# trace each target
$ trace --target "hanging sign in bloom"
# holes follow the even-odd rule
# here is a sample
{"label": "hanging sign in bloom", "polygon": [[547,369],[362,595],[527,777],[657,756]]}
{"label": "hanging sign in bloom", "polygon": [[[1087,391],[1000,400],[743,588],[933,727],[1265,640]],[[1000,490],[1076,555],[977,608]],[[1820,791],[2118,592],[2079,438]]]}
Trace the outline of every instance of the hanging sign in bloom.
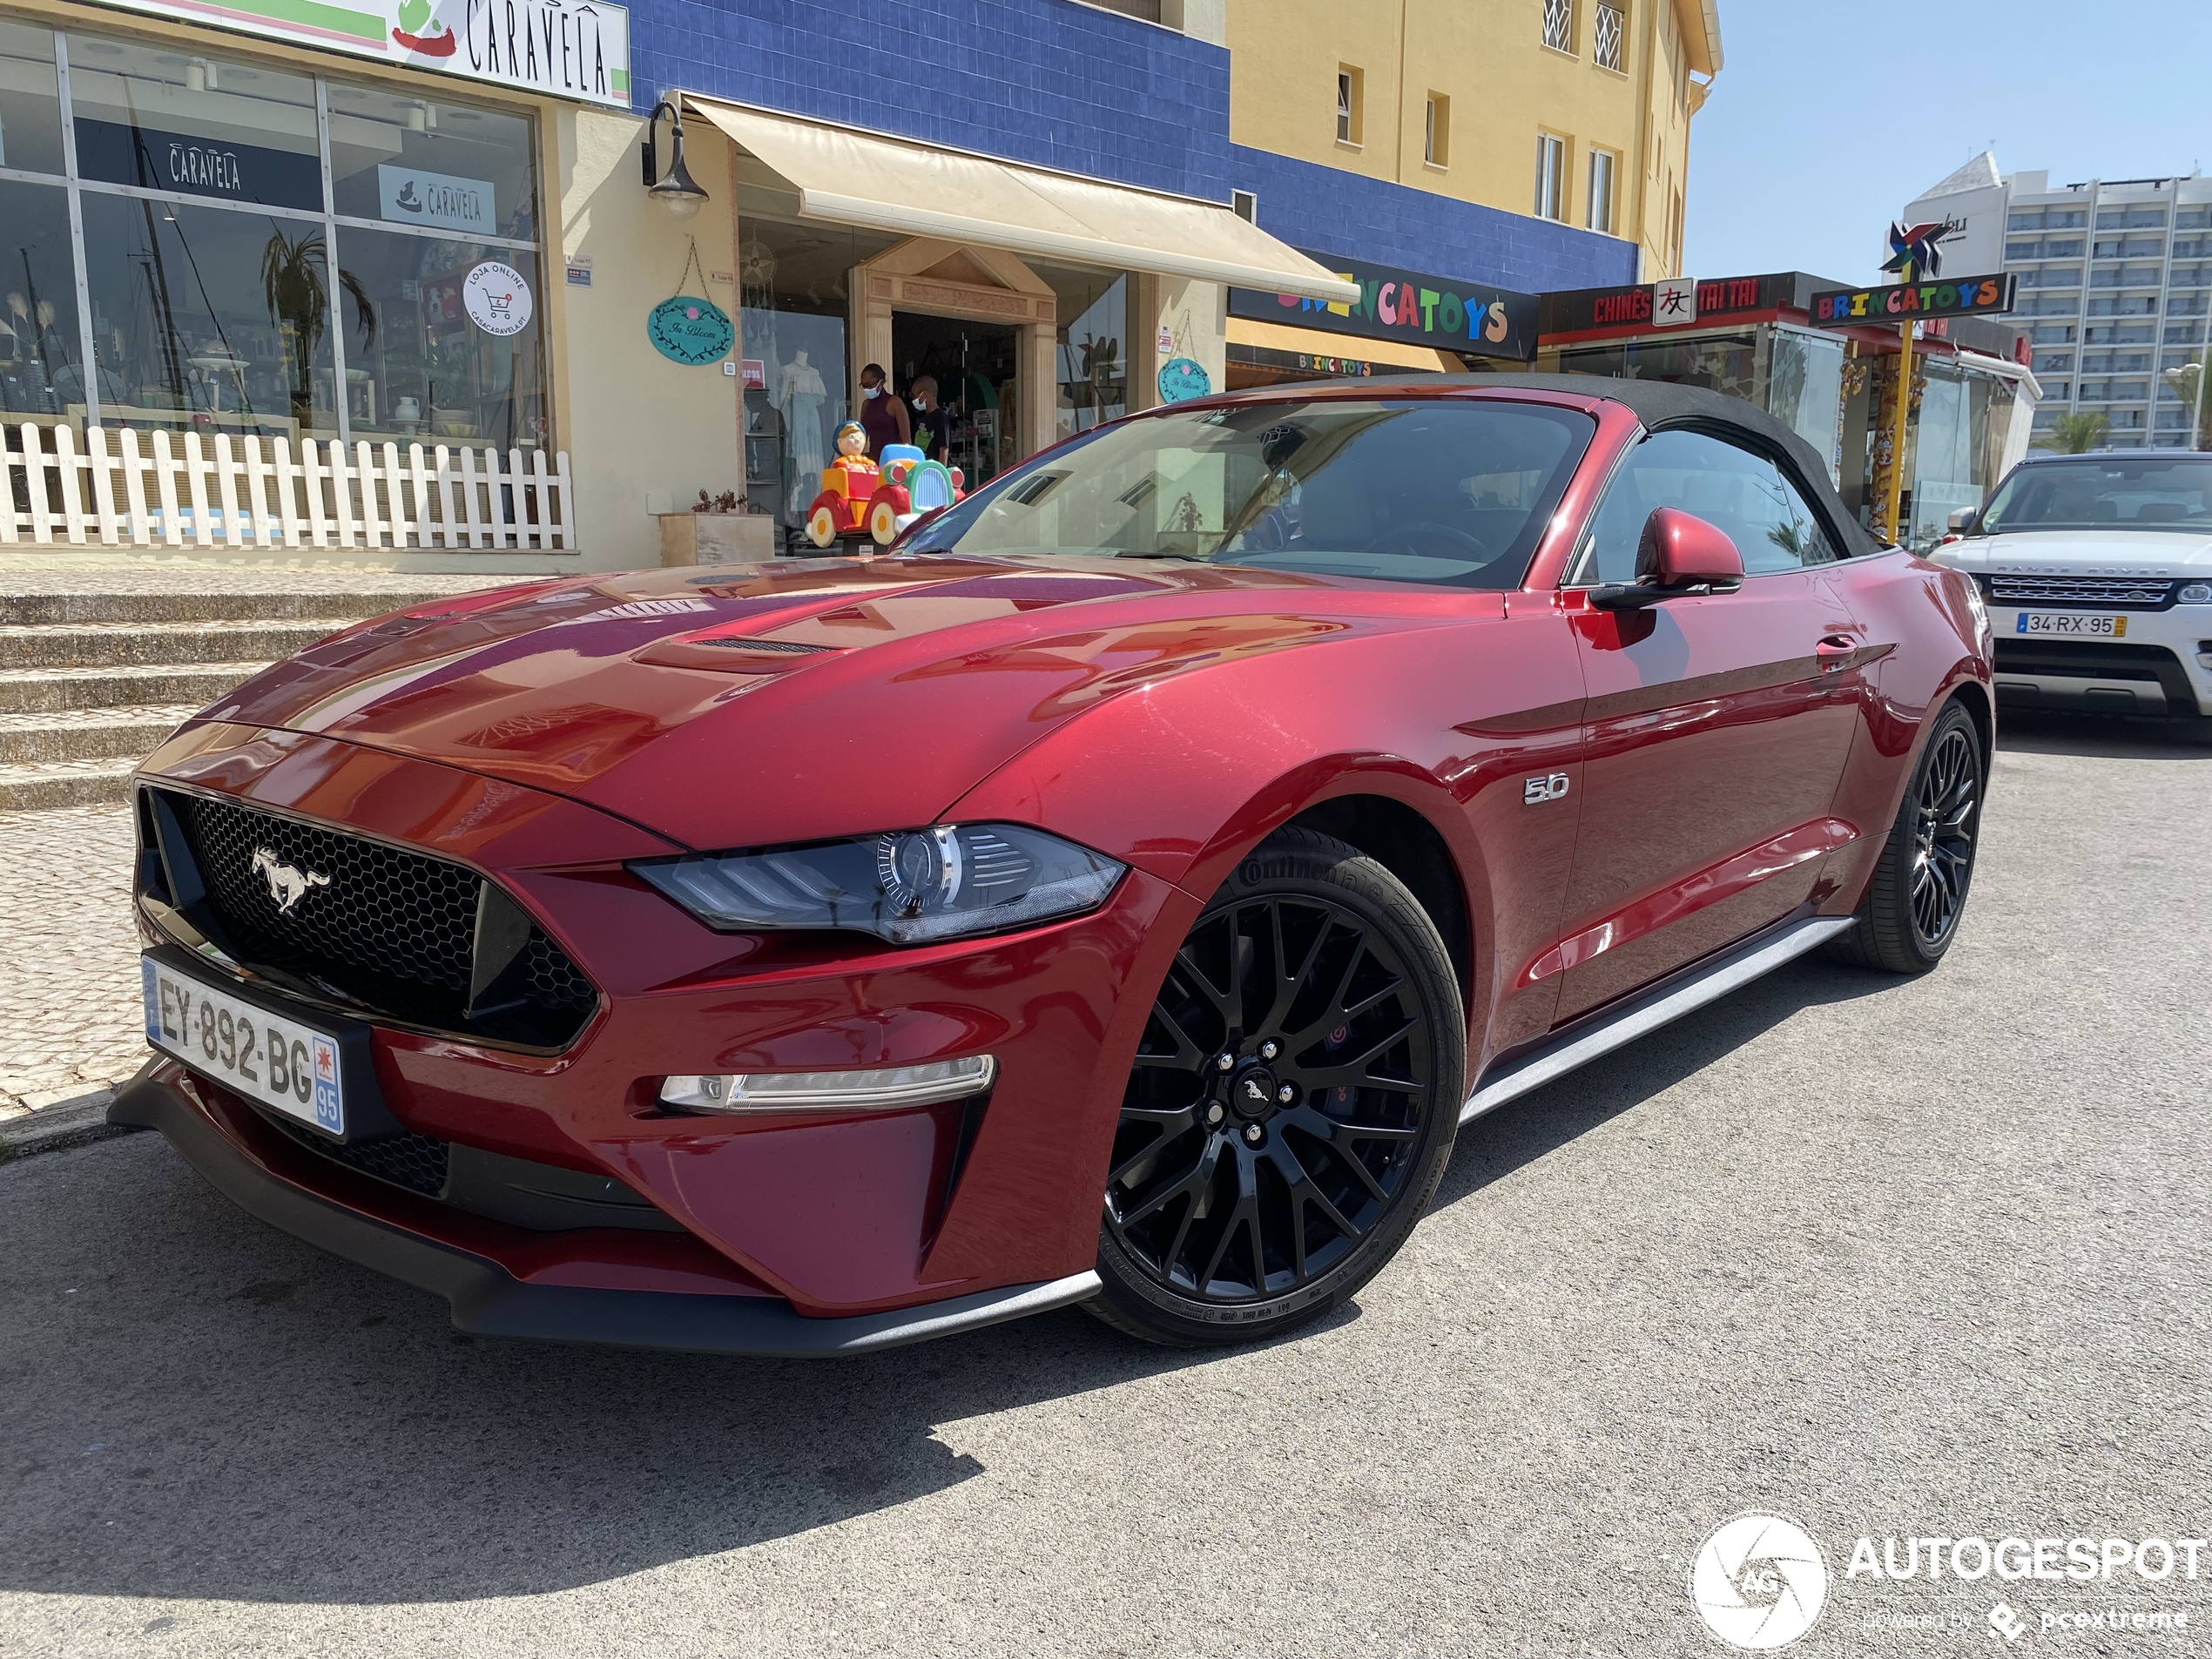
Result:
{"label": "hanging sign in bloom", "polygon": [[647,315],[648,337],[662,355],[685,366],[700,366],[720,360],[735,343],[736,330],[728,314],[711,300],[682,294],[660,302]]}

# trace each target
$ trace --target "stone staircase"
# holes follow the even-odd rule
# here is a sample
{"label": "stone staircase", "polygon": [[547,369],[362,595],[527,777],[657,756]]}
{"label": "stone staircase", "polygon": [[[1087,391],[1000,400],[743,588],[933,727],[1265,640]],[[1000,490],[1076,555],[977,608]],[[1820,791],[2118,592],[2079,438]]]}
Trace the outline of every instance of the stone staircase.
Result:
{"label": "stone staircase", "polygon": [[61,577],[32,590],[0,591],[0,813],[121,801],[133,767],[192,714],[264,666],[358,619],[428,600],[470,583],[393,576],[386,583],[302,582],[300,590],[272,590],[269,583],[240,583],[227,592],[220,582],[71,584]]}

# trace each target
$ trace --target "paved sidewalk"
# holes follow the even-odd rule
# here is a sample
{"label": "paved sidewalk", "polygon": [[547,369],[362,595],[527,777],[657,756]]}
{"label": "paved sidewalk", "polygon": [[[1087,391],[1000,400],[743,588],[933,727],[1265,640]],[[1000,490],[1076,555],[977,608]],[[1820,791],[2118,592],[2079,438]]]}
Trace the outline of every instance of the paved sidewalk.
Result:
{"label": "paved sidewalk", "polygon": [[0,1044],[0,1122],[64,1103],[129,1076],[146,1057],[139,1013],[138,948],[130,917],[130,882],[134,840],[129,809],[118,805],[9,814],[0,826],[0,1007],[9,1011]]}

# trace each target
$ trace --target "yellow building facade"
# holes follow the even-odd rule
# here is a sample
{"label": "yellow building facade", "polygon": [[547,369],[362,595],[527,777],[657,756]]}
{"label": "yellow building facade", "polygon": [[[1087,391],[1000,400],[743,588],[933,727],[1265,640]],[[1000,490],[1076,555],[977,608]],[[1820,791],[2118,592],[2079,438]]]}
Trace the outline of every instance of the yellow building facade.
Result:
{"label": "yellow building facade", "polygon": [[1723,60],[1716,0],[1227,0],[1231,143],[1462,201],[1619,237],[1637,246],[1639,280],[1680,274],[1691,121]]}

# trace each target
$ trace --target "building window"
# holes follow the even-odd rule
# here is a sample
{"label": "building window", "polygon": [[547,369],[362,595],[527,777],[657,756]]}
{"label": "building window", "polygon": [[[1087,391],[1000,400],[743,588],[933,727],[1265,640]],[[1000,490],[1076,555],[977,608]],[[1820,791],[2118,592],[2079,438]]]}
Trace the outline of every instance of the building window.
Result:
{"label": "building window", "polygon": [[1623,44],[1625,33],[1623,14],[1619,7],[1601,3],[1595,7],[1593,60],[1598,67],[1616,71],[1624,71]]}
{"label": "building window", "polygon": [[1534,212],[1537,217],[1558,221],[1563,218],[1564,187],[1566,166],[1566,139],[1552,134],[1540,132],[1538,139]]}
{"label": "building window", "polygon": [[[528,116],[214,54],[184,54],[91,33],[70,32],[58,56],[52,31],[0,22],[0,162],[19,179],[0,185],[0,227],[24,231],[0,276],[0,415],[45,415],[70,423],[260,438],[452,442],[530,448],[550,442],[542,334],[543,307],[532,126]],[[64,155],[58,111],[71,111],[71,152]],[[473,272],[479,287],[485,320],[465,299]]]}
{"label": "building window", "polygon": [[1614,206],[1616,158],[1609,152],[1592,148],[1589,153],[1589,165],[1586,223],[1588,229],[1609,234],[1614,233]]}
{"label": "building window", "polygon": [[1256,222],[1257,208],[1257,197],[1254,192],[1244,190],[1233,190],[1231,206],[1236,215],[1248,222]]}
{"label": "building window", "polygon": [[1363,71],[1356,67],[1340,65],[1337,77],[1337,138],[1339,142],[1355,145],[1363,143]]}
{"label": "building window", "polygon": [[1424,159],[1429,165],[1441,168],[1449,165],[1450,124],[1450,99],[1446,96],[1431,91],[1426,99]]}
{"label": "building window", "polygon": [[1573,33],[1573,0],[1544,0],[1542,44],[1548,48],[1570,54],[1574,51]]}

